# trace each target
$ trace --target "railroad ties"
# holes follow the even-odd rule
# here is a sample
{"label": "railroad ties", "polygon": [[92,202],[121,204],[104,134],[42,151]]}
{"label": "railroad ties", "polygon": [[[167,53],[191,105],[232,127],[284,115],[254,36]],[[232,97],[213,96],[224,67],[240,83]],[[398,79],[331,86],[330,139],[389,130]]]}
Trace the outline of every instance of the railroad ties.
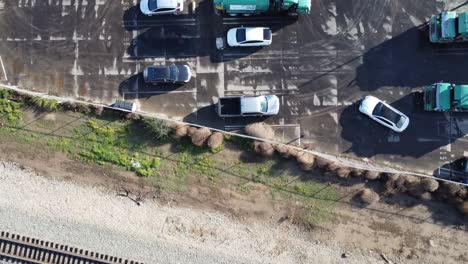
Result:
{"label": "railroad ties", "polygon": [[86,250],[71,247],[50,242],[9,233],[1,231],[0,234],[0,260],[7,260],[16,263],[57,263],[80,264],[102,264],[106,263],[113,264],[141,264],[141,263],[94,252]]}

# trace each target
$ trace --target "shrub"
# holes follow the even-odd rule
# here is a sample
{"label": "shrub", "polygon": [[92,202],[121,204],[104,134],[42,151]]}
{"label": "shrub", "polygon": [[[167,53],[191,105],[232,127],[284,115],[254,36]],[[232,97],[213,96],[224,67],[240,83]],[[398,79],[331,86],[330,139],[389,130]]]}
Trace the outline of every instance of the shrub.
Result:
{"label": "shrub", "polygon": [[63,104],[62,102],[62,107],[67,110],[81,113],[86,114],[90,113],[92,110],[90,106],[86,104],[74,102],[64,102]]}
{"label": "shrub", "polygon": [[364,174],[364,170],[355,168],[352,168],[350,174],[353,177],[360,177]]}
{"label": "shrub", "polygon": [[169,128],[164,120],[157,119],[149,117],[142,117],[141,121],[143,125],[148,131],[151,136],[159,140],[163,140],[168,138],[171,131],[171,129]]}
{"label": "shrub", "polygon": [[211,149],[215,149],[221,146],[223,143],[224,138],[223,133],[218,132],[214,132],[209,138],[207,144]]}
{"label": "shrub", "polygon": [[438,181],[433,179],[427,178],[420,180],[420,188],[424,190],[425,191],[429,192],[433,192],[438,189],[439,185]]}
{"label": "shrub", "polygon": [[197,146],[203,146],[211,135],[211,131],[207,128],[199,128],[201,129],[197,129],[191,136],[192,143]]}
{"label": "shrub", "polygon": [[187,130],[187,136],[191,136],[190,137],[198,130],[198,128],[194,127],[188,127]]}
{"label": "shrub", "polygon": [[274,133],[275,135],[273,128],[267,124],[263,122],[257,122],[259,123],[254,123],[250,124],[245,127],[245,133],[250,136],[259,138],[263,139],[267,139],[271,140],[274,139]]}
{"label": "shrub", "polygon": [[362,203],[367,206],[379,201],[380,199],[379,195],[371,189],[366,188],[357,194],[357,196],[358,200]]}
{"label": "shrub", "polygon": [[352,171],[348,168],[344,167],[341,167],[336,170],[336,175],[341,178],[348,178],[350,176],[351,172]]}
{"label": "shrub", "polygon": [[298,151],[296,149],[286,145],[282,144],[275,144],[274,147],[275,151],[282,157],[284,158],[288,158],[296,155]]}
{"label": "shrub", "polygon": [[42,110],[49,111],[55,111],[59,109],[60,108],[60,104],[58,100],[52,99],[48,99],[35,96],[30,98],[29,97],[28,103]]}
{"label": "shrub", "polygon": [[187,136],[188,130],[189,127],[187,126],[180,126],[175,129],[174,137],[177,139],[183,138],[183,137]]}
{"label": "shrub", "polygon": [[465,202],[460,203],[457,207],[459,211],[463,214],[468,215],[468,201],[463,201]]}
{"label": "shrub", "polygon": [[364,174],[364,177],[369,180],[374,180],[379,178],[380,177],[380,173],[379,172],[367,170]]}
{"label": "shrub", "polygon": [[0,99],[9,99],[10,95],[11,95],[11,92],[10,91],[6,89],[0,88]]}
{"label": "shrub", "polygon": [[275,151],[272,145],[272,144],[265,142],[254,141],[254,149],[256,152],[261,154],[266,157],[271,157],[274,155],[274,151]]}
{"label": "shrub", "polygon": [[324,169],[325,168],[328,166],[329,160],[320,156],[317,156],[315,160],[317,167]]}
{"label": "shrub", "polygon": [[314,155],[307,152],[304,152],[297,154],[296,159],[300,166],[302,170],[308,171],[313,169],[314,164],[315,160],[315,156]]}

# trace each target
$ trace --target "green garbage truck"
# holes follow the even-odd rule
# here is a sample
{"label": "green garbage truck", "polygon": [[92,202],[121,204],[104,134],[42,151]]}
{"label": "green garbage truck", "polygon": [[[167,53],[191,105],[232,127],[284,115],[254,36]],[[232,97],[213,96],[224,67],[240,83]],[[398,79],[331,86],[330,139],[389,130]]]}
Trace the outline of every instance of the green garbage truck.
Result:
{"label": "green garbage truck", "polygon": [[431,43],[440,43],[461,42],[468,41],[468,12],[460,13],[453,11],[444,11],[436,15],[432,16],[429,22],[429,38]]}
{"label": "green garbage truck", "polygon": [[468,111],[468,85],[457,85],[449,83],[440,82],[424,87],[424,109],[427,111]]}
{"label": "green garbage truck", "polygon": [[286,14],[292,16],[296,16],[300,14],[310,14],[311,0],[214,0],[215,12],[220,15],[224,15],[225,14],[233,16],[240,15],[248,16],[249,15],[258,15],[263,14],[267,15]]}

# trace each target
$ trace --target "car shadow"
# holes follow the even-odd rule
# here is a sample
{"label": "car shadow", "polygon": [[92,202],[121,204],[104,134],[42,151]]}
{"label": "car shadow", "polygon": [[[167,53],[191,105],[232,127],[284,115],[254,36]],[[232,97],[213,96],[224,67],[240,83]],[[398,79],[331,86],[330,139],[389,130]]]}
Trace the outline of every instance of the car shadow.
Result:
{"label": "car shadow", "polygon": [[132,76],[121,82],[119,86],[119,94],[123,96],[127,100],[143,98],[148,98],[148,97],[160,95],[176,90],[185,85],[180,83],[172,84],[156,84],[146,83],[143,78],[143,73],[139,73]]}
{"label": "car shadow", "polygon": [[184,117],[183,120],[185,122],[194,123],[200,125],[208,126],[214,128],[224,130],[236,131],[240,131],[240,133],[243,133],[243,128],[249,124],[259,122],[263,122],[272,117],[269,116],[255,116],[233,117],[220,117],[217,113],[217,101],[211,104],[200,108],[196,111]]}
{"label": "car shadow", "polygon": [[[263,49],[263,47],[233,48],[227,46],[226,39],[226,33],[231,28],[243,26],[261,26],[270,27],[273,32],[277,31],[297,21],[297,17],[245,17],[241,16],[237,17],[228,17],[224,18],[214,14],[212,1],[201,1],[195,9],[194,14],[183,14],[176,16],[172,15],[152,16],[147,16],[141,13],[138,6],[133,6],[125,11],[123,17],[124,28],[129,31],[136,30],[143,31],[133,38],[127,50],[128,59],[135,60],[149,58],[174,58],[178,59],[182,58],[201,57],[209,56],[211,63],[217,63],[234,60],[248,56],[257,52]],[[222,38],[224,42],[224,49],[217,49],[216,44],[216,38]],[[223,19],[230,19],[224,24]]]}
{"label": "car shadow", "polygon": [[423,110],[422,93],[417,92],[409,94],[394,102],[389,103],[394,107],[408,116],[410,120],[408,128],[404,131],[400,133],[395,132],[381,125],[358,111],[359,102],[344,108],[340,116],[339,122],[341,127],[341,138],[352,144],[344,153],[353,153],[360,157],[371,157],[380,154],[388,154],[413,157],[418,158],[439,148],[453,142],[462,135],[454,136],[451,130],[453,126],[449,126],[451,117],[448,113],[428,112]]}

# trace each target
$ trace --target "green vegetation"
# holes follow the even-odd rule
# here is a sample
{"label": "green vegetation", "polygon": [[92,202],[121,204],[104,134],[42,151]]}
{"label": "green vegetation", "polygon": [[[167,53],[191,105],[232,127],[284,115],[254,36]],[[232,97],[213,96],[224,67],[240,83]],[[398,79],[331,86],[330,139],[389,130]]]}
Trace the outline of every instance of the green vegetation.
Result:
{"label": "green vegetation", "polygon": [[10,98],[11,94],[8,90],[0,88],[0,116],[2,121],[11,126],[17,126],[20,122],[22,118],[23,112],[22,114],[21,108],[23,104],[18,102],[11,101]]}
{"label": "green vegetation", "polygon": [[45,111],[55,111],[59,109],[60,107],[60,102],[54,99],[48,99],[34,96],[28,99],[28,103]]}
{"label": "green vegetation", "polygon": [[[288,170],[289,163],[279,160],[265,160],[252,151],[252,140],[233,136],[226,137],[226,143],[215,149],[204,147],[198,147],[192,144],[190,138],[173,139],[169,136],[171,131],[165,122],[151,118],[145,118],[135,121],[129,120],[123,121],[117,116],[104,113],[99,117],[89,114],[82,118],[78,115],[75,123],[73,117],[64,118],[62,112],[58,111],[53,121],[47,119],[47,123],[56,122],[49,129],[31,115],[23,122],[28,124],[28,130],[0,130],[4,140],[20,140],[28,143],[41,144],[45,141],[49,149],[66,153],[73,158],[96,164],[132,171],[145,178],[145,182],[149,183],[161,190],[176,192],[184,191],[191,184],[203,185],[213,187],[228,188],[245,195],[271,195],[272,198],[290,203],[295,207],[299,204],[301,208],[294,217],[304,222],[313,223],[327,219],[333,210],[338,193],[333,187],[310,180],[303,180],[306,174]],[[21,103],[9,101],[9,92],[0,89],[0,112],[8,122],[19,122],[23,116]],[[239,160],[238,150],[245,150]],[[53,134],[46,133],[54,130]],[[33,131],[42,131],[37,134]]]}
{"label": "green vegetation", "polygon": [[158,140],[167,140],[169,137],[170,132],[171,134],[171,129],[166,123],[166,121],[149,117],[143,117],[141,120],[144,126],[151,136]]}

